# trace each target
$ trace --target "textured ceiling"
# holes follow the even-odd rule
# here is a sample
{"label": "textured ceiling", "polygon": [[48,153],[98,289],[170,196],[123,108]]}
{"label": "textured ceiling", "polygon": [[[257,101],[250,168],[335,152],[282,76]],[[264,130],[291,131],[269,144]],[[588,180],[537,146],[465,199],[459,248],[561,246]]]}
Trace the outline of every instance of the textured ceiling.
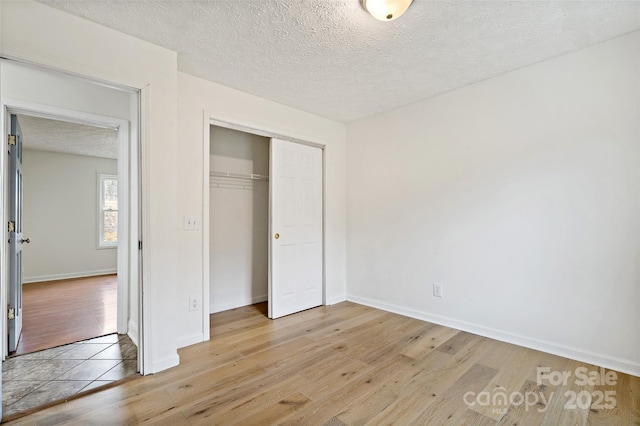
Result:
{"label": "textured ceiling", "polygon": [[178,52],[178,64],[181,71],[297,108],[340,121],[347,122],[395,108],[612,38],[640,28],[640,1],[415,1],[404,16],[392,22],[378,22],[363,10],[359,0],[92,0],[40,0],[44,3]]}
{"label": "textured ceiling", "polygon": [[88,156],[117,159],[117,131],[103,128],[23,115],[18,115],[18,119],[23,135],[23,148],[28,149]]}

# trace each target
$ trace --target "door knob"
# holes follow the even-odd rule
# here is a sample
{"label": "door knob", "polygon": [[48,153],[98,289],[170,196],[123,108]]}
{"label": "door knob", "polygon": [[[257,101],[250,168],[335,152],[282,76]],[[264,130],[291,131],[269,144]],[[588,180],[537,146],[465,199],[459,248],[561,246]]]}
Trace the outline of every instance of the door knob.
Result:
{"label": "door knob", "polygon": [[275,239],[279,239],[280,236],[279,233],[276,233],[274,237]]}
{"label": "door knob", "polygon": [[22,239],[21,242],[24,243],[29,244],[30,242],[30,238],[25,238],[27,239]]}

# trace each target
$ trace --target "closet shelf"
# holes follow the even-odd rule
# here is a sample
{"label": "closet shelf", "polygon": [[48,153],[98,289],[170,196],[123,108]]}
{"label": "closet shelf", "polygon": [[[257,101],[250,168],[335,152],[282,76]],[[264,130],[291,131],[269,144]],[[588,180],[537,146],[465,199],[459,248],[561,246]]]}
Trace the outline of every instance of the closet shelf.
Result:
{"label": "closet shelf", "polygon": [[244,179],[264,181],[268,181],[270,177],[263,175],[251,173],[241,173],[218,171],[210,171],[210,177],[218,177],[236,179]]}

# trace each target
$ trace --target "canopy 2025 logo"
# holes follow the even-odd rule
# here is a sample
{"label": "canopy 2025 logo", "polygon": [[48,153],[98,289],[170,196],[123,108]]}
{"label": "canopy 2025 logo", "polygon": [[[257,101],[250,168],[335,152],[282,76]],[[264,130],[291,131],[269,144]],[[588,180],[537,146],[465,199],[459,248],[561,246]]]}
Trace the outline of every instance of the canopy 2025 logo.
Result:
{"label": "canopy 2025 logo", "polygon": [[529,391],[514,391],[510,393],[502,386],[498,386],[491,391],[473,392],[466,392],[462,398],[468,407],[478,406],[483,407],[491,407],[491,412],[505,414],[512,407],[524,406],[525,411],[535,408],[538,412],[545,412],[556,394],[553,390],[546,395],[544,391],[547,387],[567,386],[570,382],[577,387],[584,386],[591,390],[566,390],[564,394],[565,400],[564,409],[612,409],[616,407],[616,392],[612,390],[605,390],[593,389],[599,386],[616,386],[618,378],[616,372],[601,368],[597,370],[590,370],[586,367],[579,367],[572,371],[552,371],[550,367],[538,367],[536,377],[537,389]]}
{"label": "canopy 2025 logo", "polygon": [[[538,367],[537,372],[537,381],[538,385],[565,386],[569,385],[569,380],[573,377],[573,384],[577,386],[615,386],[618,380],[617,373],[613,371],[602,368],[598,370],[590,370],[586,367],[579,367],[574,370],[572,375],[572,371],[551,371],[549,367]],[[617,403],[615,390],[594,390],[590,392],[586,390],[577,391],[573,390],[566,390],[563,395],[567,398],[564,408],[567,409],[611,409],[615,408]]]}

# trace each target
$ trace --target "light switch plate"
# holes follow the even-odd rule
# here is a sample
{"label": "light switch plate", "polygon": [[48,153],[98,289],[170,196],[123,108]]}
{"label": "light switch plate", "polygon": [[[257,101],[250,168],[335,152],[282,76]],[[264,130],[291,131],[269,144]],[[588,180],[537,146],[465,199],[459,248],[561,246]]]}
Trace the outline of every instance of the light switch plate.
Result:
{"label": "light switch plate", "polygon": [[198,296],[190,296],[189,299],[189,311],[195,311],[199,309],[200,305],[199,299]]}
{"label": "light switch plate", "polygon": [[189,231],[195,230],[199,230],[200,228],[200,222],[198,217],[194,215],[185,215],[184,218],[184,230]]}
{"label": "light switch plate", "polygon": [[434,283],[433,286],[433,295],[436,297],[442,297],[442,284],[440,283]]}

